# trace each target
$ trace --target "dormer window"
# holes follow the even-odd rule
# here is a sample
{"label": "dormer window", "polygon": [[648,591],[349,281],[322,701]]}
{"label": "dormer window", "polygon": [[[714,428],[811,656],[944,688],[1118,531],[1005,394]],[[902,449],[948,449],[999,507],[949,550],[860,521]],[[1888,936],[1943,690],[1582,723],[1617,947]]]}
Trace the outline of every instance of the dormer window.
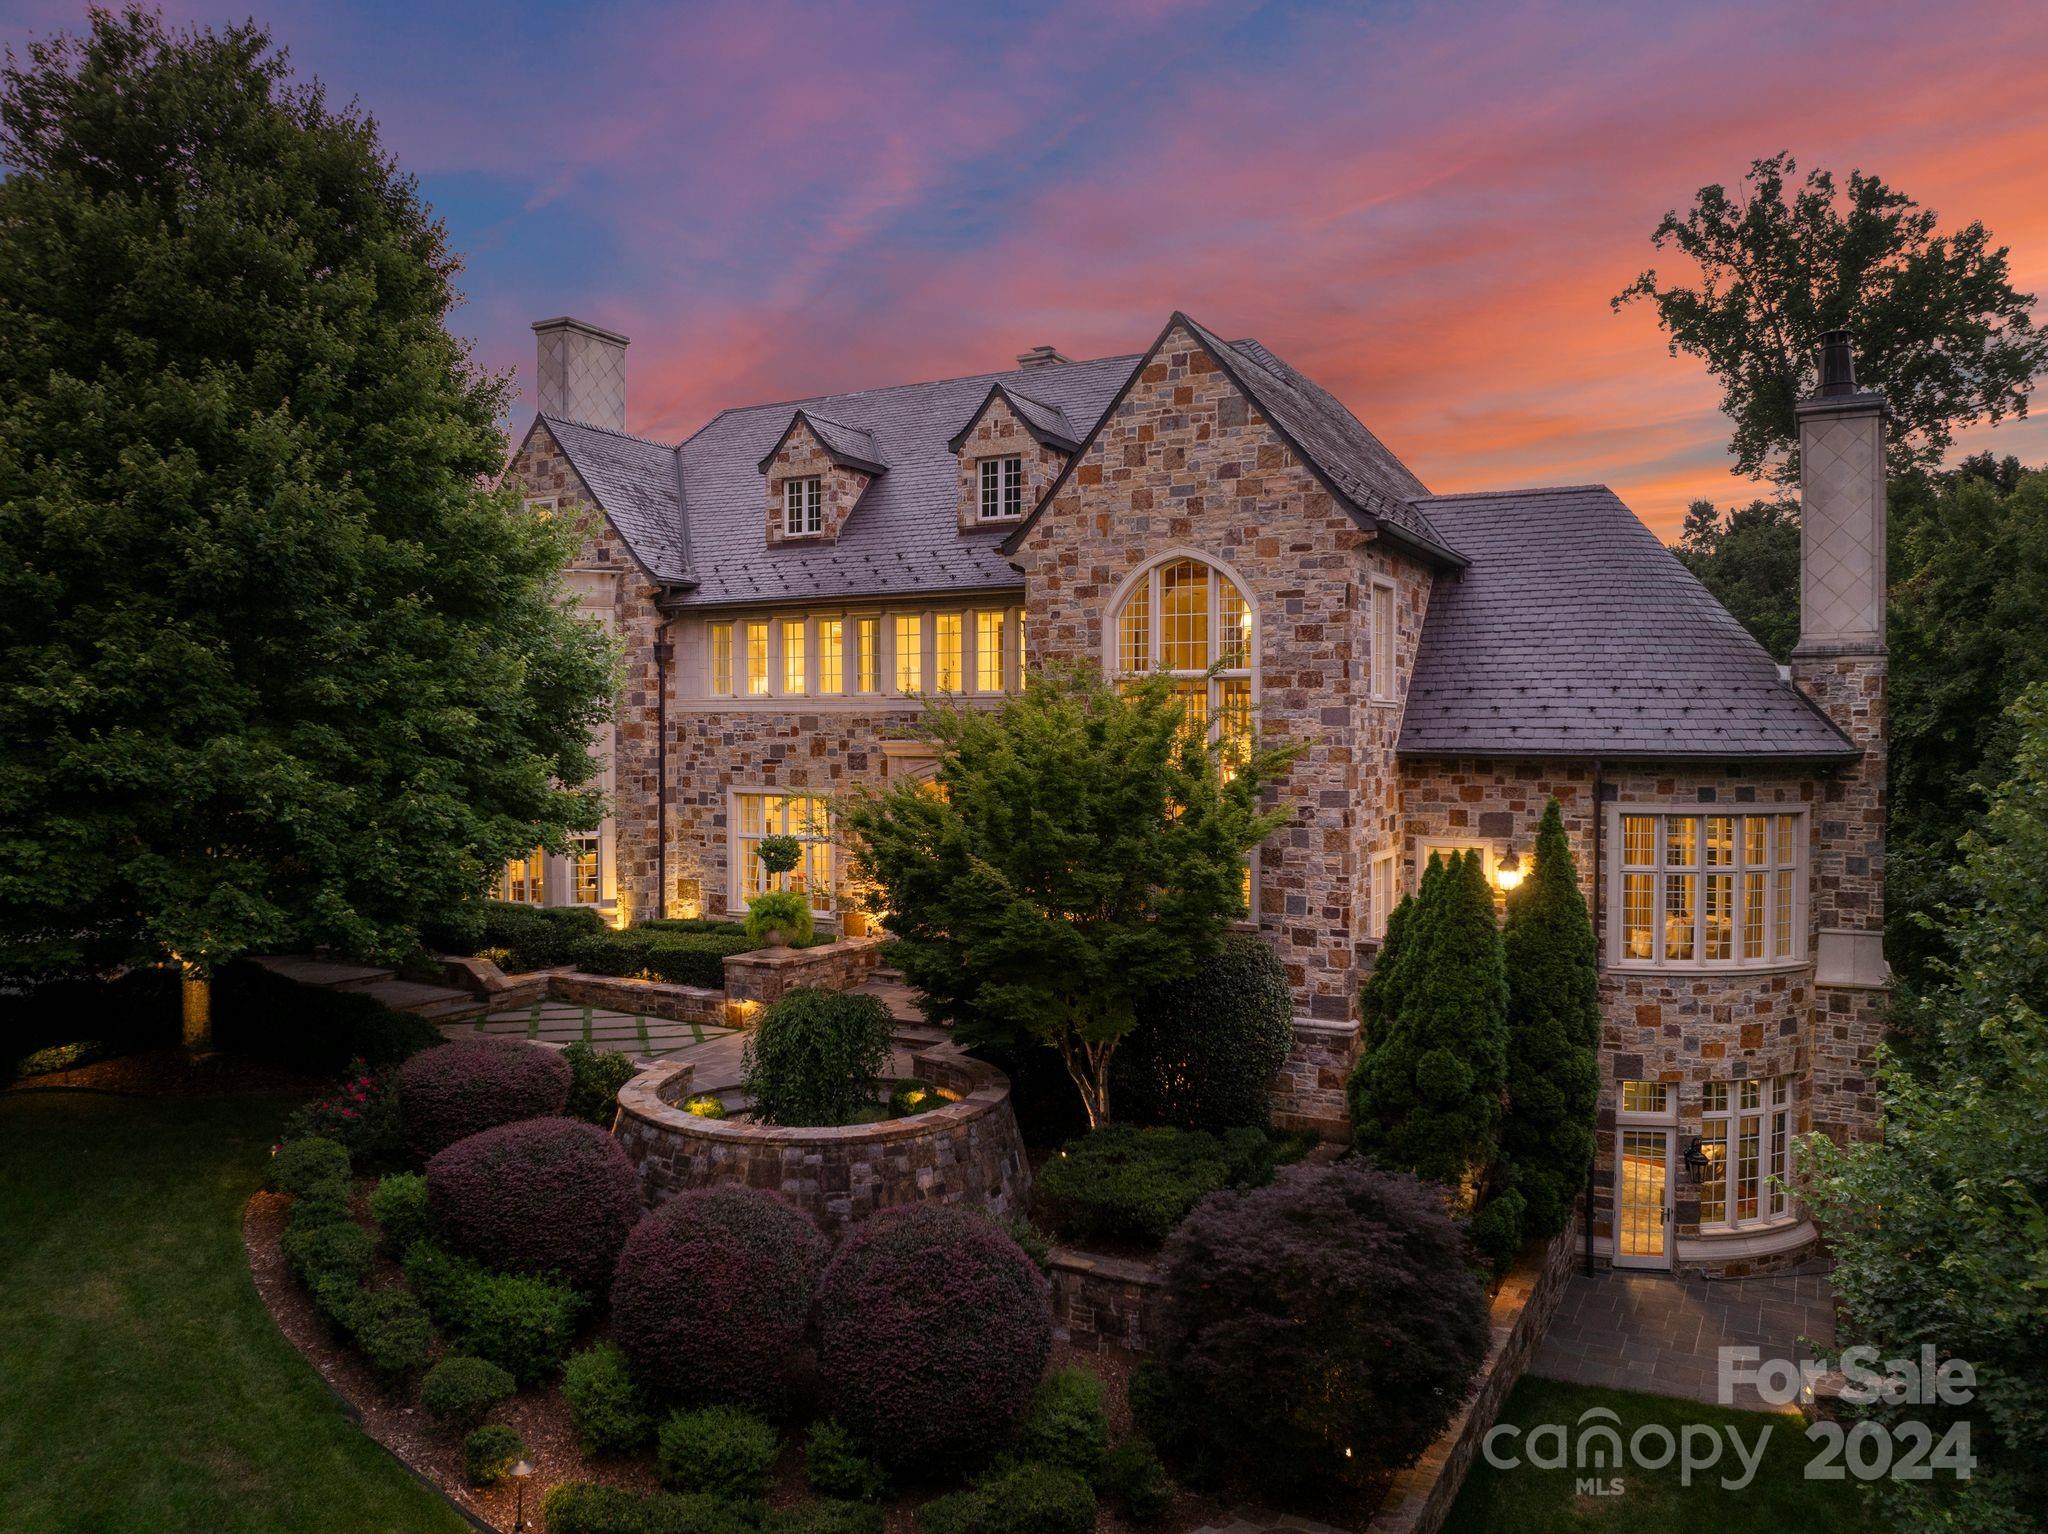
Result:
{"label": "dormer window", "polygon": [[979,518],[984,521],[1017,519],[1023,515],[1024,483],[1023,459],[1020,455],[982,458],[979,463]]}
{"label": "dormer window", "polygon": [[824,529],[824,511],[823,482],[821,477],[787,478],[783,483],[783,530],[785,536],[802,536],[820,534]]}

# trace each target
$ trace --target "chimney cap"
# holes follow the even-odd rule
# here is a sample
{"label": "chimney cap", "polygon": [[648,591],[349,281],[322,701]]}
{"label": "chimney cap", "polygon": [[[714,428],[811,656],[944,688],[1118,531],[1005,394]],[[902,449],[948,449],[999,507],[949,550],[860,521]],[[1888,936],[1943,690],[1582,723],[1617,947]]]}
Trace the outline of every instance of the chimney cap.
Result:
{"label": "chimney cap", "polygon": [[1015,362],[1020,369],[1029,369],[1064,364],[1072,361],[1050,345],[1041,344],[1017,355]]}
{"label": "chimney cap", "polygon": [[1818,397],[1839,397],[1857,393],[1851,333],[1845,329],[1828,329],[1819,336],[1819,382],[1817,393]]}
{"label": "chimney cap", "polygon": [[537,333],[560,329],[576,330],[623,347],[631,344],[629,338],[623,334],[603,328],[586,321],[566,315],[532,322],[531,328]]}

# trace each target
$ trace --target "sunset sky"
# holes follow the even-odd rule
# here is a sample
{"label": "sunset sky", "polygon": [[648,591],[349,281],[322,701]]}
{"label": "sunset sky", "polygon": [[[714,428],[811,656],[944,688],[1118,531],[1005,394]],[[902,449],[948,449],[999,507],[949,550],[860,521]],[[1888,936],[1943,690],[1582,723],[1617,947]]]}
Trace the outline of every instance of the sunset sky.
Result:
{"label": "sunset sky", "polygon": [[[1669,357],[1649,311],[1610,312],[1607,299],[1654,259],[1647,237],[1663,212],[1780,148],[1809,165],[1874,171],[1957,225],[1978,217],[2011,249],[2016,283],[2048,299],[2048,10],[2035,3],[1588,5],[1037,4],[514,5],[351,4],[255,4],[302,69],[370,108],[468,259],[457,323],[489,363],[531,371],[530,320],[567,311],[630,334],[630,426],[669,441],[721,406],[994,369],[1041,341],[1077,358],[1140,348],[1176,306],[1225,334],[1256,336],[1330,388],[1438,490],[1603,480],[1667,537],[1690,499],[1753,493],[1730,475],[1716,389],[1695,360]],[[81,21],[81,5],[0,0],[0,38],[12,44]],[[2048,401],[2040,416],[1965,441],[2048,461]],[[251,8],[176,2],[169,15],[219,23]]]}

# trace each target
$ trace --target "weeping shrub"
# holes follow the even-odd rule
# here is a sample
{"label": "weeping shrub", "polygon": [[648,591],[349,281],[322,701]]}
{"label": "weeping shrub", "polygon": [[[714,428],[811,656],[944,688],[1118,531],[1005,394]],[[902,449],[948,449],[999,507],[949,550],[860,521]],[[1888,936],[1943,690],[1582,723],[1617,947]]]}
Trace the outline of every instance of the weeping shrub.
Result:
{"label": "weeping shrub", "polygon": [[881,1077],[888,1063],[893,1024],[885,1006],[876,997],[805,987],[792,990],[769,1006],[746,1044],[743,1063],[745,1090],[750,1094],[757,1117],[774,1124],[801,1127],[844,1125],[877,1104]]}
{"label": "weeping shrub", "polygon": [[1189,978],[1148,992],[1138,1002],[1138,1024],[1114,1056],[1112,1076],[1118,1117],[1129,1122],[1216,1131],[1243,1126],[1264,1128],[1269,1124],[1272,1082],[1291,1051],[1293,1004],[1284,966],[1268,941],[1250,934],[1232,932]]}

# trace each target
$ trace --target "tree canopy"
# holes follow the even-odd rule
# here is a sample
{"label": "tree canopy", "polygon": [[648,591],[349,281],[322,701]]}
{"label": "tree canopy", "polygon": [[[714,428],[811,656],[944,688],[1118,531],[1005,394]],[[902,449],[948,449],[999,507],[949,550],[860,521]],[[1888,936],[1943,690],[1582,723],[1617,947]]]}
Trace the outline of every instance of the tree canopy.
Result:
{"label": "tree canopy", "polygon": [[993,709],[934,702],[925,723],[938,757],[935,785],[906,783],[853,795],[841,812],[864,875],[875,883],[901,967],[934,1019],[955,1023],[962,1038],[991,1042],[1033,1039],[1057,1049],[1094,1125],[1108,1120],[1111,1062],[1145,992],[1192,975],[1232,921],[1246,915],[1243,880],[1250,851],[1289,817],[1285,809],[1261,807],[1262,792],[1293,758],[1291,749],[1257,746],[1229,751],[1192,733],[1170,678],[1157,676],[1112,685],[1091,668],[1056,664]]}
{"label": "tree canopy", "polygon": [[420,918],[477,894],[506,855],[596,822],[589,729],[604,713],[611,665],[605,641],[559,605],[558,577],[574,536],[481,487],[501,466],[509,379],[483,374],[446,328],[458,265],[443,230],[357,110],[331,108],[317,84],[299,84],[260,26],[172,32],[151,12],[93,13],[89,35],[33,44],[0,73],[0,393],[0,964],[17,971],[177,957],[203,967],[248,950],[315,941],[374,955],[405,949]]}
{"label": "tree canopy", "polygon": [[1943,234],[1936,215],[1874,176],[1852,171],[1843,197],[1829,171],[1813,170],[1801,182],[1789,153],[1755,161],[1734,195],[1719,183],[1702,187],[1685,215],[1669,211],[1651,236],[1657,249],[1673,248],[1698,268],[1698,286],[1662,283],[1656,269],[1647,270],[1612,300],[1615,308],[1640,300],[1654,305],[1674,356],[1682,350],[1701,359],[1722,387],[1722,409],[1735,426],[1730,445],[1739,473],[1789,484],[1798,480],[1795,405],[1816,384],[1814,348],[1822,331],[1845,327],[1855,336],[1859,383],[1884,391],[1891,419],[1889,449],[1893,473],[1940,463],[1960,426],[2025,415],[2032,378],[2048,363],[2048,337],[2035,331],[2031,295],[2013,289],[2006,247],[1995,245],[1980,221]]}
{"label": "tree canopy", "polygon": [[1674,554],[1779,662],[1788,661],[1798,638],[1800,619],[1800,525],[1796,501],[1763,499],[1723,511],[1705,499],[1690,503]]}

